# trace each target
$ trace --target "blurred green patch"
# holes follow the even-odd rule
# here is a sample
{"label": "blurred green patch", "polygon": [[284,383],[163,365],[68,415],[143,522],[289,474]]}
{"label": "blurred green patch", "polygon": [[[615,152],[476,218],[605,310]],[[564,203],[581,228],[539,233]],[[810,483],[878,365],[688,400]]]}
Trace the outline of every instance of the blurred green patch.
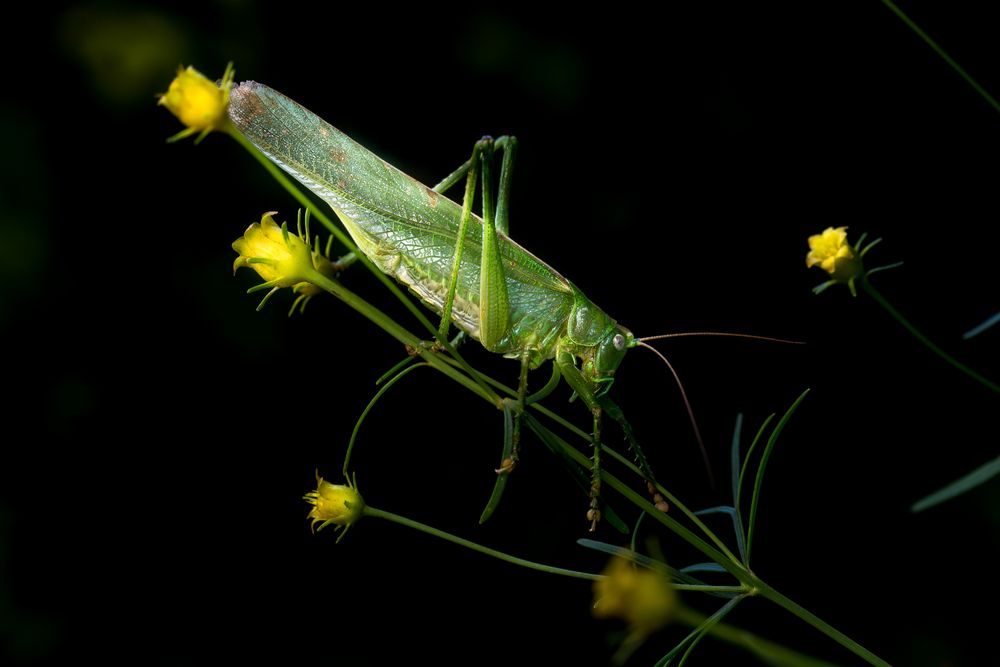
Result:
{"label": "blurred green patch", "polygon": [[551,34],[535,34],[503,15],[487,12],[471,18],[459,41],[460,60],[472,71],[481,74],[506,76],[515,80],[522,87],[547,103],[569,109],[579,102],[584,92],[586,77],[582,54],[570,41]]}
{"label": "blurred green patch", "polygon": [[0,662],[5,663],[23,664],[36,662],[50,654],[62,639],[62,630],[59,623],[50,616],[27,611],[16,604],[14,597],[13,580],[11,569],[11,559],[13,527],[13,514],[9,507],[0,504]]}
{"label": "blurred green patch", "polygon": [[70,434],[74,429],[78,422],[94,412],[98,401],[96,389],[92,384],[81,378],[72,375],[52,380],[50,388],[48,423],[53,432]]}
{"label": "blurred green patch", "polygon": [[12,302],[34,297],[40,288],[48,254],[46,245],[49,226],[44,208],[46,200],[44,184],[45,179],[38,121],[26,110],[7,108],[0,111],[0,153],[17,158],[0,162],[0,181],[8,185],[0,190],[0,323],[8,319]]}
{"label": "blurred green patch", "polygon": [[0,221],[0,285],[5,286],[0,288],[0,321],[5,320],[8,302],[13,300],[11,292],[16,291],[23,296],[29,296],[36,291],[45,256],[44,236],[38,216],[6,214]]}
{"label": "blurred green patch", "polygon": [[58,37],[61,45],[89,75],[96,92],[107,103],[114,106],[130,106],[150,103],[153,93],[162,92],[166,82],[165,74],[175,69],[180,65],[187,50],[187,38],[183,29],[170,17],[147,8],[143,9],[84,6],[75,8],[65,13],[58,22]]}

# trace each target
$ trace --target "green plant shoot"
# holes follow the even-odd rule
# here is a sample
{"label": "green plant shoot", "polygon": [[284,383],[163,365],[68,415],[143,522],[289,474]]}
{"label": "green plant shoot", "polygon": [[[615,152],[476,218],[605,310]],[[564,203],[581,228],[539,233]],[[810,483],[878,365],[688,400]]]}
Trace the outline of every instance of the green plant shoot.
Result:
{"label": "green plant shoot", "polygon": [[[362,252],[383,272],[399,280],[442,318],[437,340],[444,344],[451,323],[490,350],[521,361],[521,379],[516,403],[503,405],[514,423],[498,473],[502,478],[513,469],[518,457],[519,419],[525,405],[542,398],[556,387],[560,375],[593,414],[593,468],[589,516],[592,531],[599,518],[601,417],[604,412],[620,423],[648,481],[654,480],[620,408],[606,395],[627,350],[643,343],[599,308],[568,280],[507,236],[510,174],[516,148],[514,137],[484,138],[475,144],[471,159],[433,189],[406,175],[289,98],[260,83],[245,81],[232,89],[228,116],[236,127],[258,149],[332,207]],[[553,378],[540,392],[527,397],[527,373],[550,359],[554,362]],[[491,173],[494,149],[503,151],[498,199],[494,202]],[[464,177],[466,181],[462,206],[441,194]],[[472,212],[477,180],[482,182],[482,218]]]}

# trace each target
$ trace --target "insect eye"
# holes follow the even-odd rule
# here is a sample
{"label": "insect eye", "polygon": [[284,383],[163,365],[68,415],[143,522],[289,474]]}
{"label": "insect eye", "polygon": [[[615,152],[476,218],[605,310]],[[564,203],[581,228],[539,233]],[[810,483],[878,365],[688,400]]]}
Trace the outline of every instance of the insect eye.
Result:
{"label": "insect eye", "polygon": [[624,337],[620,334],[616,334],[613,339],[613,344],[616,349],[620,350],[624,349]]}

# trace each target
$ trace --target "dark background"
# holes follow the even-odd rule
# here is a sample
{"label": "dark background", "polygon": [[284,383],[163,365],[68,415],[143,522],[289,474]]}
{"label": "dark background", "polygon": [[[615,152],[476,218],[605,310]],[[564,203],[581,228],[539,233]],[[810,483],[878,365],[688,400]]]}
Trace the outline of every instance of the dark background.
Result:
{"label": "dark background", "polygon": [[[314,470],[335,479],[355,420],[374,391],[374,380],[404,355],[400,345],[332,298],[317,297],[303,317],[286,318],[287,293],[256,314],[250,271],[231,276],[231,242],[266,209],[293,218],[296,205],[238,145],[222,136],[167,146],[180,124],[154,103],[182,62],[216,78],[232,59],[239,79],[261,80],[294,98],[408,173],[431,184],[460,164],[482,134],[516,134],[522,143],[514,183],[511,236],[549,262],[636,334],[729,330],[808,341],[805,347],[709,337],[659,343],[684,378],[718,478],[725,480],[734,416],[745,413],[745,442],[769,412],[782,412],[806,386],[813,389],[774,451],[764,491],[754,568],[760,576],[895,665],[977,665],[995,648],[996,613],[974,611],[993,597],[1000,541],[997,482],[922,515],[909,514],[911,502],[997,455],[997,398],[934,358],[867,297],[838,288],[814,297],[822,272],[805,270],[806,237],[832,225],[885,238],[868,263],[906,262],[874,283],[927,334],[986,375],[999,378],[998,328],[965,343],[959,335],[1000,308],[997,280],[996,167],[1000,117],[880,3],[705,4],[704,8],[519,10],[479,5],[460,13],[421,3],[402,10],[379,4],[228,2],[162,6],[103,3],[30,7],[19,25],[7,24],[0,120],[0,340],[4,350],[3,462],[0,466],[0,662],[48,665],[96,659],[106,664],[193,665],[267,660],[281,664],[494,663],[608,664],[616,624],[591,620],[589,584],[525,571],[371,518],[335,546],[333,531],[310,535],[301,494],[313,487]],[[530,437],[499,511],[484,527],[476,523],[492,485],[503,428],[499,413],[432,373],[420,371],[385,396],[363,429],[354,466],[367,502],[525,557],[598,572],[605,558],[574,543],[586,534],[586,499],[542,446]],[[724,490],[711,491],[675,387],[652,355],[636,350],[624,361],[614,391],[666,485],[694,508],[730,501]],[[988,89],[1000,92],[996,24],[977,2],[905,8]],[[852,655],[767,601],[750,599],[730,617],[733,623],[825,659],[856,665]],[[746,654],[706,640],[690,664],[757,664]],[[343,282],[410,323],[369,275],[357,268]],[[674,627],[652,638],[632,664],[650,665],[687,631]],[[514,383],[517,365],[467,346],[472,362]],[[694,558],[677,539],[660,534],[661,547],[675,566]],[[585,412],[562,392],[549,403],[585,427]],[[710,612],[716,602],[689,594],[687,603]],[[598,539],[623,541],[605,524]]]}

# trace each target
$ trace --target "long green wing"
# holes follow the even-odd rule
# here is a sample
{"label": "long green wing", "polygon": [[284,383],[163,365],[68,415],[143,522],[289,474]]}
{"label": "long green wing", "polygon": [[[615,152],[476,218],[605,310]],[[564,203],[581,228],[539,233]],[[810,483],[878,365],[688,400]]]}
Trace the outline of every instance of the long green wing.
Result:
{"label": "long green wing", "polygon": [[[232,89],[229,113],[231,120],[252,144],[332,207],[361,249],[384,271],[411,287],[432,308],[440,313],[452,262],[462,207],[390,165],[294,101],[262,84],[245,81]],[[500,351],[513,354],[532,348],[547,357],[571,310],[575,288],[552,268],[508,238],[500,234],[500,251],[511,304],[511,331]],[[453,318],[458,326],[478,338],[479,329],[478,312],[482,221],[477,216],[469,227],[465,243]]]}

